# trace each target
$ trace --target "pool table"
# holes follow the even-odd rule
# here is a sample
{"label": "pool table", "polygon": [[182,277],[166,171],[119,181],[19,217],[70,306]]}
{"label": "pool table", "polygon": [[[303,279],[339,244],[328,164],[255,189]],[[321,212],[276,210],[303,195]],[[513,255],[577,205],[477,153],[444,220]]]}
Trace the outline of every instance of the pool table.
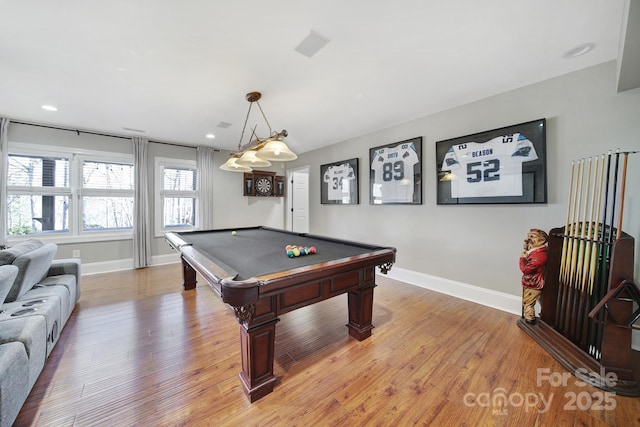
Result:
{"label": "pool table", "polygon": [[[196,288],[196,272],[221,296],[223,301],[233,307],[237,319],[240,324],[241,338],[242,371],[239,376],[244,391],[251,403],[272,392],[275,380],[274,368],[275,326],[281,314],[348,292],[348,328],[350,336],[362,341],[372,334],[373,290],[375,286],[375,266],[385,274],[395,261],[396,249],[306,234],[295,233],[264,227],[247,227],[245,228],[166,233],[165,239],[171,247],[180,253],[183,267],[183,285],[185,290]],[[316,248],[316,253],[289,258],[284,247],[288,245]]]}

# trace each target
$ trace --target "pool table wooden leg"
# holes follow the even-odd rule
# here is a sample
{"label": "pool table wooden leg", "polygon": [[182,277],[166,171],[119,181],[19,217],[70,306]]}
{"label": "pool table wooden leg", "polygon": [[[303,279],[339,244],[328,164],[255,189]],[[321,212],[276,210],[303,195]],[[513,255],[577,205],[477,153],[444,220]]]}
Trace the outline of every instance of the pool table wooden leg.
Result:
{"label": "pool table wooden leg", "polygon": [[196,289],[196,272],[186,260],[182,256],[181,258],[183,269],[183,286],[184,290]]}
{"label": "pool table wooden leg", "polygon": [[371,331],[374,327],[372,324],[373,298],[373,292],[375,284],[370,286],[349,291],[348,296],[349,322],[347,326],[349,329],[349,334],[353,337],[361,341],[371,336]]}
{"label": "pool table wooden leg", "polygon": [[276,318],[260,325],[247,327],[245,323],[240,324],[241,340],[242,371],[239,375],[243,389],[251,403],[272,392],[276,378],[274,375],[274,356],[276,324],[280,319]]}

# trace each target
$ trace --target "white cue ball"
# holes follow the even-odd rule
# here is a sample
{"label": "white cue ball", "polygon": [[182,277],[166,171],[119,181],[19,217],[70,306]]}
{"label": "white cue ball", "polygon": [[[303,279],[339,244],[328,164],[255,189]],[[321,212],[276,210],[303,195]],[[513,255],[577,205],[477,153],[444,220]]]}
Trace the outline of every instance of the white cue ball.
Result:
{"label": "white cue ball", "polygon": [[231,235],[232,234],[234,236],[237,234],[236,231],[232,231]]}

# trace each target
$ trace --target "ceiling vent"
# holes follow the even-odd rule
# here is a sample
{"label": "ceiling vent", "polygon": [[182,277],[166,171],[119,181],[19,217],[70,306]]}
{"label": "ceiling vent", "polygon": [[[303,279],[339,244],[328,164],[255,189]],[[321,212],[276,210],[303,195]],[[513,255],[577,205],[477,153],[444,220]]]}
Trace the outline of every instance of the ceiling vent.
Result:
{"label": "ceiling vent", "polygon": [[310,33],[294,50],[301,54],[310,58],[314,55],[327,44],[331,40],[312,30],[311,29]]}

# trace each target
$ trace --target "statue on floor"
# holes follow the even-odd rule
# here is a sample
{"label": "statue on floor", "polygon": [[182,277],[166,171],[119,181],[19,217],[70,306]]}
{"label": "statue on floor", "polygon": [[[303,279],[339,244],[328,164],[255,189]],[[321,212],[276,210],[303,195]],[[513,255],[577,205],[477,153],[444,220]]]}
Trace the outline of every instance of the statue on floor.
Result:
{"label": "statue on floor", "polygon": [[522,279],[523,294],[522,298],[523,314],[526,323],[531,324],[535,324],[536,320],[535,313],[535,305],[543,291],[545,276],[545,268],[547,260],[547,246],[548,236],[546,232],[538,229],[531,229],[528,233],[523,245],[523,251],[520,256],[519,263],[520,270],[523,274]]}

